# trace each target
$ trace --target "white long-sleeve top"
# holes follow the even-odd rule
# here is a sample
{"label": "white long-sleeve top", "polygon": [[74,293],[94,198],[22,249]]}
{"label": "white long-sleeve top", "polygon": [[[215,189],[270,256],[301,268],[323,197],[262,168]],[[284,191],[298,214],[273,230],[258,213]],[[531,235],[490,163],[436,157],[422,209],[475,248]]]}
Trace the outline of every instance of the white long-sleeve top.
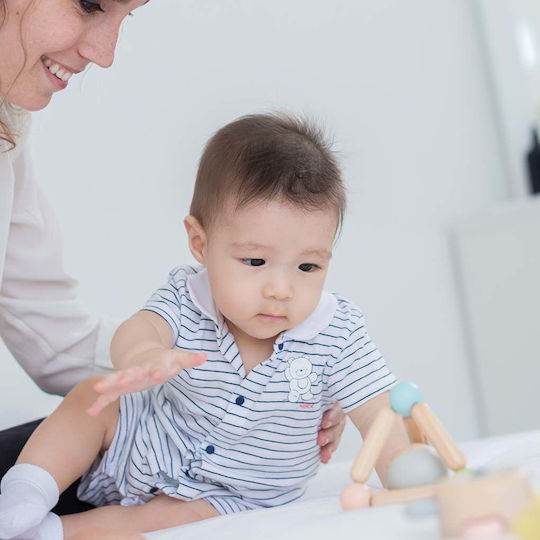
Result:
{"label": "white long-sleeve top", "polygon": [[76,282],[63,271],[61,236],[53,211],[37,185],[26,140],[30,122],[30,114],[4,105],[0,110],[1,117],[16,134],[17,148],[6,152],[7,145],[0,141],[0,335],[13,356],[36,383],[46,392],[64,395],[83,377],[110,369],[110,342],[117,325],[112,321],[92,317],[77,301]]}

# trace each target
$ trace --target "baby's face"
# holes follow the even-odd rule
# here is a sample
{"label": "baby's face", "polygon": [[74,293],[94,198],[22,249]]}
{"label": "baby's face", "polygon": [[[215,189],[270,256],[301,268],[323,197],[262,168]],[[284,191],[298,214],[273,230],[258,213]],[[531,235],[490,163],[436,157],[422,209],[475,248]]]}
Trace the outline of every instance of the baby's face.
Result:
{"label": "baby's face", "polygon": [[208,231],[205,262],[216,307],[222,313],[233,333],[237,330],[253,338],[269,339],[303,322],[314,310],[318,304],[326,277],[337,225],[336,212],[332,209],[305,211],[288,203],[273,202],[253,204],[239,210],[229,211],[224,209]]}

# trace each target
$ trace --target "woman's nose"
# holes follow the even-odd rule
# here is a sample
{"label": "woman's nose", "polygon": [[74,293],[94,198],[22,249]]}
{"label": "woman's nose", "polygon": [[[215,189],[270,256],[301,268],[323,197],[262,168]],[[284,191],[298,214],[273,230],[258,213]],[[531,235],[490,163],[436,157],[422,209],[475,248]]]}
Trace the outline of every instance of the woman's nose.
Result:
{"label": "woman's nose", "polygon": [[118,41],[119,29],[119,25],[105,22],[88,30],[82,42],[79,46],[79,54],[89,61],[98,65],[103,68],[108,68],[113,64],[115,55],[116,46]]}

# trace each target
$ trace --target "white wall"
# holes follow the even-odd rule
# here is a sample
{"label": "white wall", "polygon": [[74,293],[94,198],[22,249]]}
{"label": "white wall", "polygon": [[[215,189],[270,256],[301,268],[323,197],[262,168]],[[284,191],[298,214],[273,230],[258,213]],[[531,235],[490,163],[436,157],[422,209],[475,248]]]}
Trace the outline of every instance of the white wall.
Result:
{"label": "white wall", "polygon": [[502,153],[507,171],[509,191],[513,199],[524,198],[529,191],[529,181],[526,163],[524,157],[532,144],[531,129],[540,119],[540,89],[537,87],[540,75],[537,45],[539,36],[540,10],[537,3],[530,0],[474,0],[473,6],[476,11],[486,55],[486,61],[492,83],[493,100],[497,111],[498,125],[503,143]]}
{"label": "white wall", "polygon": [[474,364],[477,368],[473,374],[478,390],[477,394],[481,423],[486,434],[495,435],[539,427],[538,411],[540,406],[538,383],[540,376],[540,342],[538,338],[538,322],[540,318],[540,241],[540,195],[517,201],[506,201],[457,224],[455,232],[455,248],[456,260],[462,285],[464,310]]}
{"label": "white wall", "polygon": [[[455,219],[507,196],[488,84],[469,0],[378,0],[374,2],[355,0],[205,0],[161,0],[141,9],[127,22],[113,70],[92,69],[35,118],[33,142],[36,162],[43,184],[56,208],[65,234],[67,268],[81,280],[81,297],[93,310],[123,318],[138,308],[165,277],[169,267],[189,259],[181,221],[188,207],[197,159],[208,135],[229,120],[246,113],[280,108],[310,114],[325,122],[337,143],[350,192],[350,209],[329,277],[329,286],[354,299],[367,314],[371,334],[400,378],[416,381],[443,422],[459,440],[477,435],[478,424],[446,232]],[[18,375],[14,386],[8,379],[16,370],[14,362],[3,362],[0,423],[4,426],[43,414],[52,405]],[[339,453],[348,456],[358,448],[358,439],[349,434]]]}

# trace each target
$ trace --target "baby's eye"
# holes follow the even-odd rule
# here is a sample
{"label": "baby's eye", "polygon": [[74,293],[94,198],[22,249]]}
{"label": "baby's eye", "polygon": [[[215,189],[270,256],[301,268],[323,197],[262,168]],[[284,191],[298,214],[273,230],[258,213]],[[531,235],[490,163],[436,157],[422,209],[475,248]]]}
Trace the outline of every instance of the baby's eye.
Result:
{"label": "baby's eye", "polygon": [[265,260],[264,259],[250,258],[245,258],[241,261],[245,264],[250,266],[254,266],[256,267],[261,266],[265,264]]}
{"label": "baby's eye", "polygon": [[79,3],[84,12],[87,13],[103,12],[104,11],[101,7],[100,3],[98,2],[92,2],[88,0],[79,0]]}
{"label": "baby's eye", "polygon": [[311,263],[304,263],[299,265],[299,269],[304,272],[311,272],[319,268],[319,266],[315,264]]}

